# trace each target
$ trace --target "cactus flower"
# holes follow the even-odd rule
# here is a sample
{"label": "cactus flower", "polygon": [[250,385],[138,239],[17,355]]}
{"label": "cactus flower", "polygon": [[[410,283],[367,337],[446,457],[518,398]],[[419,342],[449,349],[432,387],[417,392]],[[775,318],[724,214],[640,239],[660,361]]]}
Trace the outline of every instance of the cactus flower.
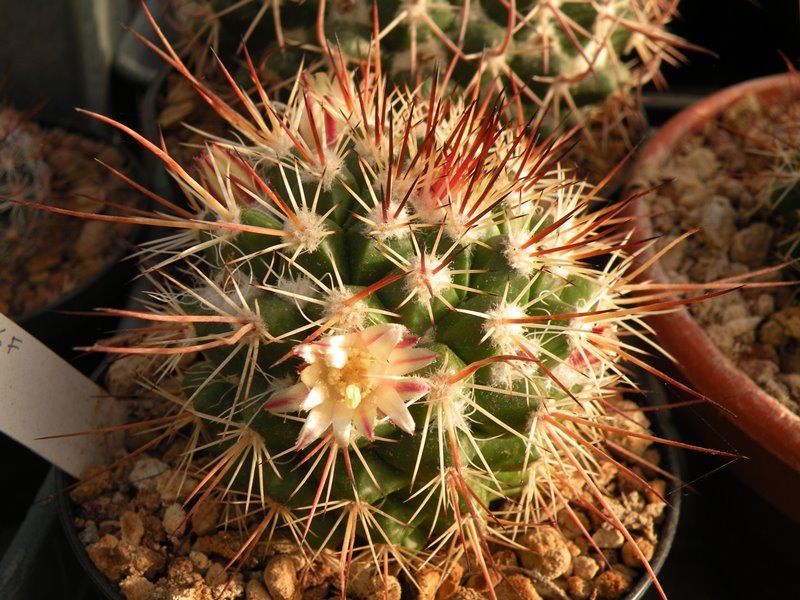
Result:
{"label": "cactus flower", "polygon": [[295,351],[306,363],[299,373],[299,383],[275,393],[264,405],[265,410],[283,413],[297,411],[309,412],[297,443],[298,448],[303,448],[331,429],[337,445],[346,448],[351,442],[354,427],[360,435],[373,439],[375,422],[382,416],[389,418],[395,425],[410,434],[414,434],[414,421],[407,407],[428,392],[430,386],[421,379],[406,376],[429,364],[436,358],[436,354],[422,348],[413,348],[418,338],[410,335],[405,327],[395,324],[378,324],[361,331],[327,337],[321,341],[301,345]]}

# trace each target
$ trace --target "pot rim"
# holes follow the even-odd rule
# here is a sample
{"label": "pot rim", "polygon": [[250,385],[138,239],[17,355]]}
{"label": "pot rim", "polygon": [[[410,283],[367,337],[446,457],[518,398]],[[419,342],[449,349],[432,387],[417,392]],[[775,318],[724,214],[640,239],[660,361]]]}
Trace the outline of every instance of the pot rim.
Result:
{"label": "pot rim", "polygon": [[[736,427],[794,470],[800,471],[800,417],[763,390],[712,342],[685,307],[675,312],[648,317],[647,322],[656,332],[658,342],[670,356],[681,359],[677,366],[694,388],[719,408]],[[800,98],[800,73],[790,72],[749,80],[721,90],[703,98],[677,113],[652,135],[639,153],[631,168],[632,173],[652,170],[664,164],[679,144],[740,99],[751,95],[767,103]],[[631,211],[635,220],[634,237],[639,243],[653,238],[652,223],[643,203],[636,200]],[[665,284],[670,280],[657,260],[647,267],[640,277]],[[654,258],[654,251],[648,245],[639,258],[641,265]],[[627,198],[642,188],[633,178],[625,189]]]}

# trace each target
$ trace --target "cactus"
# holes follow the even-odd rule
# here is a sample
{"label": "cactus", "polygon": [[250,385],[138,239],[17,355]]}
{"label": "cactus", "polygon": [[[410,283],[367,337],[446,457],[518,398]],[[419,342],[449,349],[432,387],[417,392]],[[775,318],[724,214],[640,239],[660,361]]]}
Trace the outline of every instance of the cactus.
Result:
{"label": "cactus", "polygon": [[786,232],[785,237],[778,241],[778,250],[782,259],[788,261],[796,261],[800,256],[800,191],[800,148],[797,137],[797,116],[793,110],[788,123],[779,124],[771,122],[767,131],[760,132],[765,138],[761,141],[766,144],[760,148],[759,152],[765,153],[769,161],[766,173],[760,174],[757,178],[757,187],[767,196],[769,205],[778,218],[781,231]]}
{"label": "cactus", "polygon": [[603,464],[625,471],[604,445],[609,436],[624,434],[624,414],[613,403],[621,388],[635,388],[620,361],[644,362],[625,336],[638,336],[641,316],[671,307],[659,291],[638,283],[621,203],[600,202],[595,188],[572,178],[558,163],[569,143],[552,135],[540,140],[526,128],[503,123],[504,100],[445,94],[434,79],[425,94],[387,86],[375,61],[349,73],[341,52],[330,56],[331,72],[300,72],[285,104],[270,101],[251,64],[251,94],[224,71],[238,101],[236,110],[198,79],[162,37],[163,47],[150,45],[184,76],[230,127],[228,137],[210,137],[191,171],[132,129],[96,114],[132,136],[162,160],[187,197],[184,206],[157,197],[164,210],[132,221],[175,229],[175,234],[145,248],[153,274],[164,275],[146,310],[134,314],[155,324],[136,348],[97,343],[93,350],[164,357],[162,373],[181,372],[182,391],[163,391],[173,404],[178,425],[191,427],[187,464],[201,483],[191,496],[201,501],[212,494],[264,519],[250,542],[276,527],[286,528],[311,549],[338,548],[344,566],[362,545],[407,567],[430,555],[452,557],[470,547],[485,573],[489,571],[488,539],[511,544],[529,527],[548,519],[579,494],[598,501],[607,520],[638,548],[605,499],[601,479]]}
{"label": "cactus", "polygon": [[[557,126],[567,118],[580,121],[614,97],[617,110],[626,107],[632,91],[654,79],[661,81],[659,70],[663,61],[675,64],[683,59],[680,48],[688,45],[665,29],[677,10],[677,0],[530,0],[512,1],[486,0],[482,2],[403,0],[373,4],[368,0],[345,2],[308,1],[234,2],[210,0],[190,15],[183,9],[184,37],[197,63],[208,66],[206,44],[210,44],[225,57],[233,57],[246,40],[249,50],[263,59],[259,67],[274,74],[277,81],[290,80],[302,57],[311,62],[313,53],[333,44],[355,59],[379,52],[385,68],[395,82],[404,79],[414,83],[427,80],[437,69],[462,87],[498,91],[516,99],[508,111],[523,121],[536,117]],[[309,25],[317,21],[315,34]]]}
{"label": "cactus", "polygon": [[44,135],[37,125],[29,120],[28,116],[3,105],[0,109],[0,223],[20,231],[25,231],[26,223],[42,213],[30,210],[13,201],[37,201],[46,200],[50,194],[51,170],[44,156]]}
{"label": "cactus", "polygon": [[[118,175],[122,172],[130,172],[131,162],[114,147],[72,131],[37,123],[32,118],[36,110],[18,111],[9,107],[0,107],[0,311],[12,318],[26,320],[46,306],[54,307],[72,292],[89,282],[118,259],[124,250],[125,239],[134,232],[129,225],[103,222],[130,210],[139,202],[140,194],[130,188]],[[95,222],[76,220],[74,214],[95,213]]]}

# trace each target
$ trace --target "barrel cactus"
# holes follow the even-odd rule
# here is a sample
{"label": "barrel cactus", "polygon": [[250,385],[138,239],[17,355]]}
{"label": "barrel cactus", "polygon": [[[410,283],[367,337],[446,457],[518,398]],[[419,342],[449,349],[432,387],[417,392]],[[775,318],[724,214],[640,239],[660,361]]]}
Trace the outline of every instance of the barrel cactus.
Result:
{"label": "barrel cactus", "polygon": [[636,387],[619,361],[643,362],[626,337],[639,335],[639,318],[649,311],[670,308],[657,289],[637,298],[636,270],[620,203],[600,201],[593,187],[575,180],[558,165],[567,143],[552,136],[540,140],[526,128],[503,124],[503,100],[444,94],[435,80],[425,93],[387,86],[375,61],[349,73],[342,53],[332,53],[329,72],[301,72],[285,104],[269,100],[252,66],[250,92],[229,77],[237,107],[225,102],[196,77],[162,37],[163,48],[154,46],[231,128],[228,137],[209,137],[192,171],[137,133],[98,114],[135,138],[162,160],[187,197],[180,206],[157,197],[164,209],[130,219],[176,231],[145,248],[152,276],[163,275],[140,317],[155,324],[137,347],[97,344],[94,350],[164,357],[162,373],[181,372],[182,389],[163,392],[177,409],[176,423],[191,428],[186,464],[200,483],[191,495],[196,507],[211,495],[264,518],[249,542],[282,526],[310,549],[339,549],[342,580],[356,548],[411,568],[417,561],[471,552],[490,580],[489,541],[514,545],[520,535],[581,496],[596,500],[607,521],[637,547],[604,495],[603,474],[614,468],[638,478],[615,460],[604,442],[626,434],[626,415],[616,402],[620,389]]}
{"label": "barrel cactus", "polygon": [[379,52],[386,72],[396,81],[402,78],[415,83],[426,80],[436,69],[459,86],[498,90],[518,100],[509,106],[509,113],[526,120],[536,115],[556,125],[567,117],[580,119],[611,97],[629,97],[629,92],[659,76],[662,62],[678,63],[682,58],[680,48],[687,45],[666,29],[677,10],[677,0],[588,0],[452,1],[398,0],[376,3],[366,0],[342,2],[310,1],[231,2],[224,0],[176,3],[185,42],[198,64],[208,65],[206,48],[209,43],[225,56],[234,57],[245,40],[251,52],[264,59],[260,66],[275,77],[275,82],[290,80],[301,58],[312,63],[329,44],[340,46],[348,57],[358,59]]}
{"label": "barrel cactus", "polygon": [[4,226],[12,227],[24,231],[25,223],[43,213],[26,209],[18,201],[42,201],[47,199],[50,194],[51,170],[45,158],[45,144],[43,132],[28,116],[8,106],[0,106],[0,227]]}
{"label": "barrel cactus", "polygon": [[753,152],[758,155],[767,163],[763,172],[748,175],[747,179],[751,180],[757,193],[763,195],[777,218],[779,229],[786,234],[778,243],[778,249],[781,257],[788,261],[796,261],[800,254],[800,182],[800,146],[798,142],[796,129],[797,115],[795,111],[789,111],[789,115],[782,119],[774,118],[753,135],[755,139]]}

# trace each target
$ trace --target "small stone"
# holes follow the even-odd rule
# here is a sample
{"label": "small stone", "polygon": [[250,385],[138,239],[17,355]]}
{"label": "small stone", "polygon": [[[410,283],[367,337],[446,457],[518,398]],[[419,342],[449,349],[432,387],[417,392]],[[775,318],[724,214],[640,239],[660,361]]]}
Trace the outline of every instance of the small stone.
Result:
{"label": "small stone", "polygon": [[109,471],[98,466],[90,466],[82,476],[80,481],[75,486],[70,493],[71,498],[78,504],[86,502],[99,496],[103,493],[110,490],[112,486],[112,479]]}
{"label": "small stone", "polygon": [[618,530],[605,527],[601,527],[592,535],[592,539],[599,548],[604,549],[616,549],[622,547],[625,541],[623,534]]}
{"label": "small stone", "polygon": [[219,523],[220,507],[218,503],[210,498],[206,498],[195,506],[190,519],[193,531],[200,536],[209,534],[216,530]]}
{"label": "small stone", "polygon": [[[686,244],[678,243],[661,256],[659,262],[664,270],[668,273],[678,270],[684,259],[685,254],[684,249]],[[676,240],[678,236],[670,235],[665,235],[658,240],[656,247],[656,251],[660,250]],[[671,225],[669,229],[674,229]]]}
{"label": "small stone", "polygon": [[576,576],[569,576],[566,581],[568,594],[572,600],[588,600],[591,598],[595,588],[594,584],[589,580]]}
{"label": "small stone", "polygon": [[152,491],[156,491],[157,479],[162,473],[168,469],[168,466],[160,460],[150,457],[142,457],[134,463],[133,467],[128,477],[129,481],[138,489],[146,489]]}
{"label": "small stone", "polygon": [[590,526],[590,522],[586,514],[581,511],[572,509],[573,510],[562,509],[557,516],[557,520],[561,533],[568,539],[573,539],[584,535],[584,531],[588,530]]}
{"label": "small stone", "polygon": [[210,564],[210,560],[206,554],[195,550],[191,550],[189,554],[189,558],[195,567],[199,572],[203,573],[209,568]]}
{"label": "small stone", "polygon": [[573,574],[578,577],[587,580],[593,579],[599,571],[599,565],[596,560],[588,556],[578,556],[573,561]]}
{"label": "small stone", "polygon": [[734,233],[731,243],[730,252],[731,258],[750,267],[758,267],[763,266],[769,254],[772,240],[772,228],[764,222],[756,222]]}
{"label": "small stone", "polygon": [[774,314],[774,319],[784,327],[784,331],[787,336],[791,338],[800,340],[800,306],[789,306]]}
{"label": "small stone", "polygon": [[92,522],[78,533],[78,537],[83,545],[87,546],[96,542],[99,540],[99,532],[96,525]]}
{"label": "small stone", "polygon": [[193,478],[186,477],[181,473],[172,470],[168,470],[161,474],[157,481],[156,488],[160,496],[162,502],[166,503],[178,501],[187,497],[195,487],[197,483]]}
{"label": "small stone", "polygon": [[[609,438],[637,456],[641,456],[652,444],[646,437],[638,437],[648,435],[650,423],[646,416],[634,401],[619,399],[612,402],[616,410],[610,416],[609,425],[619,429],[621,433],[614,432],[609,434]],[[618,470],[612,463],[603,463],[610,465],[611,474],[615,476]],[[624,432],[631,432],[637,436],[628,435]]]}
{"label": "small stone", "polygon": [[582,554],[583,552],[582,548],[577,544],[575,540],[566,540],[566,544],[573,559],[578,556]]}
{"label": "small stone", "polygon": [[177,557],[168,565],[168,577],[178,585],[187,587],[191,587],[203,578],[196,572],[194,564],[187,557]]}
{"label": "small stone", "polygon": [[186,528],[186,512],[180,504],[176,503],[172,503],[165,509],[163,519],[163,526],[168,535],[175,537],[183,535]]}
{"label": "small stone", "polygon": [[212,586],[210,597],[216,600],[241,600],[245,593],[245,587],[243,581],[243,577],[241,573],[237,573],[230,577],[226,576],[222,583]]}
{"label": "small stone", "polygon": [[211,562],[206,573],[204,578],[207,584],[212,587],[222,586],[228,582],[230,578],[225,568],[221,563],[215,562]]}
{"label": "small stone", "polygon": [[572,557],[562,534],[552,526],[539,526],[526,533],[521,544],[528,549],[519,552],[520,559],[524,567],[536,570],[548,579],[554,579],[565,574],[571,566]]}
{"label": "small stone", "polygon": [[245,588],[245,596],[246,600],[273,600],[265,586],[257,579],[254,578],[248,581]]}
{"label": "small stone", "polygon": [[601,597],[613,599],[620,598],[630,589],[632,582],[630,579],[618,571],[612,569],[604,572],[597,576],[594,581]]}
{"label": "small stone", "polygon": [[791,396],[799,400],[800,400],[800,373],[794,372],[790,373],[780,374],[779,379],[787,388]]}
{"label": "small stone", "polygon": [[517,555],[514,551],[509,549],[510,550],[503,550],[495,552],[492,556],[495,565],[498,567],[518,566],[519,563]]}
{"label": "small stone", "polygon": [[97,568],[113,581],[119,581],[129,573],[130,561],[130,556],[125,547],[121,546],[119,541],[114,535],[105,535],[97,542],[87,547],[87,554]]}
{"label": "small stone", "polygon": [[733,237],[736,232],[736,213],[729,199],[718,195],[714,195],[707,199],[700,209],[701,213],[700,224],[703,229],[700,235],[711,246],[724,249],[730,247]]}
{"label": "small stone", "polygon": [[759,316],[764,317],[772,314],[775,309],[775,300],[773,295],[766,293],[760,293],[754,303],[753,312]]}
{"label": "small stone", "polygon": [[142,512],[149,514],[153,514],[161,507],[161,503],[159,495],[154,489],[144,488],[138,490],[137,494],[132,503],[138,508],[142,509]]}
{"label": "small stone", "polygon": [[664,504],[664,500],[666,491],[666,481],[662,479],[656,479],[648,483],[649,487],[644,489],[644,496],[648,503],[657,503]]}
{"label": "small stone", "polygon": [[140,515],[131,511],[124,511],[120,517],[120,528],[121,536],[123,541],[134,546],[140,545],[144,532],[144,527],[142,519]]}
{"label": "small stone", "polygon": [[537,591],[531,579],[521,574],[514,574],[506,576],[495,589],[497,600],[542,600],[541,596]]}
{"label": "small stone", "polygon": [[274,600],[292,600],[298,592],[297,587],[297,575],[294,562],[289,556],[283,555],[277,555],[270,559],[263,571],[263,579],[270,594]]}
{"label": "small stone", "polygon": [[453,563],[450,567],[444,574],[436,596],[437,600],[444,600],[456,592],[460,587],[460,583],[464,573],[464,566],[460,563]]}
{"label": "small stone", "polygon": [[[298,554],[289,554],[295,561],[295,566],[299,573],[302,568],[300,582],[303,589],[314,587],[317,588],[327,586],[335,573],[334,567],[330,561],[326,560],[319,560],[308,566],[308,559]],[[297,558],[301,558],[302,562],[298,562]]]}
{"label": "small stone", "polygon": [[151,355],[129,355],[115,360],[110,364],[106,374],[106,386],[111,395],[118,398],[129,397],[139,390],[139,381],[150,373],[156,364]]}
{"label": "small stone", "polygon": [[[641,567],[641,560],[634,547],[628,540],[623,545],[621,551],[621,558],[624,564],[629,567]],[[640,537],[635,538],[636,544],[643,555],[648,562],[652,559],[655,547],[653,543],[645,538]]]}
{"label": "small stone", "polygon": [[370,600],[379,598],[386,600],[400,600],[402,596],[402,589],[399,581],[396,576],[390,575],[386,576],[376,573],[369,577],[365,586],[353,595],[363,600]]}
{"label": "small stone", "polygon": [[446,597],[446,600],[486,600],[487,596],[479,591],[471,588],[462,587],[452,595]]}
{"label": "small stone", "polygon": [[495,587],[501,580],[502,576],[499,572],[492,570],[490,573],[490,581],[488,584],[484,573],[476,573],[467,578],[465,585],[467,587],[481,591],[487,591],[491,588]]}
{"label": "small stone", "polygon": [[302,600],[328,600],[332,597],[329,584],[325,584],[317,586],[311,587],[303,589]]}
{"label": "small stone", "polygon": [[438,569],[430,568],[423,568],[415,574],[414,578],[418,591],[417,596],[417,600],[435,600],[437,591],[442,580],[442,573]]}
{"label": "small stone", "polygon": [[119,584],[120,589],[127,600],[155,600],[159,598],[156,585],[141,575],[132,575],[122,580]]}

